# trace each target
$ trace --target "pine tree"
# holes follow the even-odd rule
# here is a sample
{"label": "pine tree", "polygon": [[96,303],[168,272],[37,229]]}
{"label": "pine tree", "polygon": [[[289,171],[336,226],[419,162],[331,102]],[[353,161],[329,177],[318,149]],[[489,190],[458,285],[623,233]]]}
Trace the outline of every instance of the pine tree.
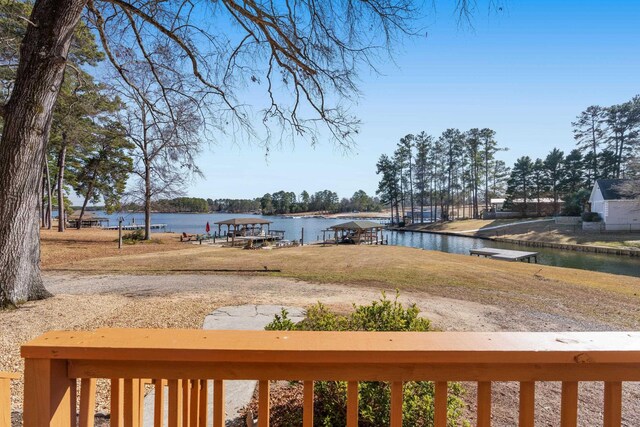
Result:
{"label": "pine tree", "polygon": [[553,200],[554,208],[554,214],[559,214],[559,201],[562,188],[564,157],[564,153],[555,147],[547,156],[544,161],[544,166],[547,176],[547,180]]}
{"label": "pine tree", "polygon": [[589,177],[587,185],[592,187],[594,180],[600,178],[598,167],[598,156],[601,148],[605,142],[605,130],[603,127],[606,113],[606,109],[596,105],[589,107],[578,115],[575,122],[572,122],[574,137],[577,147],[586,159],[589,153],[588,161],[584,164],[588,169],[587,173]]}
{"label": "pine tree", "polygon": [[529,155],[518,158],[512,169],[511,174],[508,182],[506,206],[520,205],[523,216],[526,216],[528,209],[528,203],[532,196],[533,185],[532,181],[533,167],[533,163]]}

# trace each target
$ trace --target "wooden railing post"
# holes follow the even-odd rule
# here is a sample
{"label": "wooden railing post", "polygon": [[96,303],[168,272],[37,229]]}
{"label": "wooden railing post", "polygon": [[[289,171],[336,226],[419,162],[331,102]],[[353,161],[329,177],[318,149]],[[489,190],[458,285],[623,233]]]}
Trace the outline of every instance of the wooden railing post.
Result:
{"label": "wooden railing post", "polygon": [[10,387],[12,379],[19,379],[19,375],[17,374],[5,372],[0,372],[0,427],[11,427],[11,389]]}
{"label": "wooden railing post", "polygon": [[520,382],[519,418],[519,427],[534,427],[535,411],[535,382],[526,381],[528,382]]}
{"label": "wooden railing post", "polygon": [[96,379],[90,378],[81,378],[80,403],[80,418],[79,416],[80,427],[94,427],[96,390]]}
{"label": "wooden railing post", "polygon": [[403,383],[400,381],[396,381],[391,383],[391,404],[390,423],[391,427],[402,427],[403,413]]}
{"label": "wooden railing post", "polygon": [[358,423],[359,402],[358,389],[358,381],[349,381],[347,385],[347,427],[357,427]]}
{"label": "wooden railing post", "polygon": [[209,382],[205,379],[200,380],[200,393],[199,412],[199,416],[198,421],[200,427],[207,427],[208,423],[208,389],[209,391],[208,383]]}
{"label": "wooden railing post", "polygon": [[25,359],[25,368],[24,402],[23,406],[24,420],[24,427],[69,427],[72,421],[71,406],[71,392],[72,380],[67,377],[67,360],[37,359]]}
{"label": "wooden railing post", "polygon": [[259,404],[258,427],[269,427],[270,423],[270,385],[268,380],[261,380],[258,387],[259,389]]}
{"label": "wooden railing post", "polygon": [[182,417],[181,415],[183,399],[182,388],[182,380],[172,380],[168,380],[168,427],[182,427]]}
{"label": "wooden railing post", "polygon": [[224,427],[226,418],[225,405],[225,401],[224,382],[221,380],[214,380],[214,388],[213,397],[214,401],[213,420],[213,427]]}
{"label": "wooden railing post", "polygon": [[304,381],[303,386],[303,427],[313,427],[314,411],[314,381]]}
{"label": "wooden railing post", "polygon": [[164,418],[164,399],[166,395],[165,392],[166,380],[160,379],[153,380],[154,386],[154,427],[162,427]]}
{"label": "wooden railing post", "polygon": [[577,427],[578,411],[578,382],[571,381],[571,382],[562,382],[561,411],[561,427]]}
{"label": "wooden railing post", "polygon": [[491,417],[492,393],[491,389],[492,387],[491,382],[478,382],[477,399],[477,427],[491,427]]}
{"label": "wooden railing post", "polygon": [[604,427],[619,427],[621,424],[622,400],[622,382],[605,382],[604,395]]}
{"label": "wooden railing post", "polygon": [[440,381],[435,383],[434,422],[434,427],[446,427],[447,423],[447,412],[448,390],[448,386],[447,382]]}

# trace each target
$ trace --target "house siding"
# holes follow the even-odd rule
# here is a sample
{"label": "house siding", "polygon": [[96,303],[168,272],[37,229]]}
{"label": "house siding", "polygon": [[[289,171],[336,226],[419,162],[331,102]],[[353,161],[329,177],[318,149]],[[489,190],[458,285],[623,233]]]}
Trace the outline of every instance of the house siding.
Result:
{"label": "house siding", "polygon": [[606,209],[605,226],[607,230],[634,231],[640,230],[640,202],[636,200],[612,200],[606,202]]}
{"label": "house siding", "polygon": [[591,211],[596,212],[601,216],[606,230],[615,231],[640,231],[640,201],[636,200],[605,200],[603,196],[602,192],[597,183],[596,183],[593,188],[589,201],[591,206]]}

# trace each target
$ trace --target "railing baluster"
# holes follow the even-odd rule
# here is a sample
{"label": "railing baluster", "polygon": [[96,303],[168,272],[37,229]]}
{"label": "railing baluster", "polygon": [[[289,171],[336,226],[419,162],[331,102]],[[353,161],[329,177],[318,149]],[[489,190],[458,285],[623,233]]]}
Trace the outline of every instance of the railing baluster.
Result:
{"label": "railing baluster", "polygon": [[163,427],[164,409],[164,405],[165,387],[166,381],[162,379],[156,379],[152,382],[154,382],[154,427]]}
{"label": "railing baluster", "polygon": [[124,408],[123,412],[124,416],[124,427],[138,427],[140,420],[140,379],[124,379]]}
{"label": "railing baluster", "polygon": [[490,427],[491,423],[492,401],[492,386],[491,382],[478,382],[477,399],[477,427]]}
{"label": "railing baluster", "polygon": [[10,384],[10,379],[0,378],[0,427],[11,427],[11,407]]}
{"label": "railing baluster", "polygon": [[208,419],[208,380],[200,380],[200,391],[199,414],[198,418],[200,427],[206,427]]}
{"label": "railing baluster", "polygon": [[622,382],[605,382],[604,395],[604,427],[616,427],[621,425],[622,399]]}
{"label": "railing baluster", "polygon": [[390,423],[391,427],[402,427],[402,419],[403,413],[402,409],[403,405],[403,385],[402,381],[391,382],[391,406]]}
{"label": "railing baluster", "polygon": [[303,408],[303,427],[313,427],[314,405],[314,381],[304,381],[303,386],[304,399]]}
{"label": "railing baluster", "polygon": [[535,382],[520,382],[520,390],[519,413],[519,427],[534,427],[535,411]]}
{"label": "railing baluster", "polygon": [[570,381],[572,382],[563,382],[562,385],[561,410],[561,427],[577,427],[578,409],[578,382]]}
{"label": "railing baluster", "polygon": [[446,427],[447,423],[447,410],[448,390],[448,386],[447,382],[441,382],[435,382],[435,402],[434,427]]}
{"label": "railing baluster", "polygon": [[111,378],[111,383],[110,422],[110,427],[123,427],[123,407],[124,403],[123,399],[124,385],[124,380],[120,378]]}
{"label": "railing baluster", "polygon": [[224,427],[226,419],[225,402],[224,380],[214,380],[214,393],[213,397],[214,401],[213,422],[213,427]]}
{"label": "railing baluster", "polygon": [[270,419],[270,386],[268,380],[260,380],[259,383],[259,404],[258,427],[269,427]]}
{"label": "railing baluster", "polygon": [[359,408],[358,395],[358,381],[349,381],[347,385],[347,427],[357,427],[358,423],[358,412]]}
{"label": "railing baluster", "polygon": [[190,413],[190,427],[198,427],[199,417],[200,390],[200,380],[191,380]]}
{"label": "railing baluster", "polygon": [[182,408],[182,380],[177,380],[173,379],[168,381],[168,427],[181,427],[182,423],[182,418],[181,414]]}
{"label": "railing baluster", "polygon": [[190,427],[190,413],[189,409],[191,389],[191,380],[187,379],[183,379],[182,382],[182,427]]}
{"label": "railing baluster", "polygon": [[94,427],[95,410],[96,388],[96,379],[92,378],[81,378],[80,401],[80,406],[79,423],[80,427]]}

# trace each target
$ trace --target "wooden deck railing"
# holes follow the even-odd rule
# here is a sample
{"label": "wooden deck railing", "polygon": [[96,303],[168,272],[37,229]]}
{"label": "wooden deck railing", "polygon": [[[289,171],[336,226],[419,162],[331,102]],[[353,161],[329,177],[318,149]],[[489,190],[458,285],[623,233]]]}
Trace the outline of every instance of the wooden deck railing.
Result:
{"label": "wooden deck railing", "polygon": [[[439,332],[417,333],[216,331],[184,330],[105,329],[92,332],[50,332],[21,347],[25,366],[24,425],[28,427],[76,425],[70,421],[76,412],[76,380],[81,382],[79,417],[81,427],[92,427],[96,377],[112,379],[111,427],[139,426],[142,421],[141,407],[144,379],[151,379],[155,386],[154,425],[160,427],[166,414],[169,427],[203,427],[208,425],[206,406],[209,386],[213,384],[213,427],[223,427],[225,422],[223,379],[259,379],[259,426],[269,426],[269,380],[300,380],[304,382],[304,427],[313,424],[313,380],[348,380],[347,426],[356,426],[358,417],[357,384],[365,380],[391,382],[391,426],[402,426],[402,382],[414,380],[435,381],[435,427],[446,426],[448,381],[473,381],[478,383],[477,426],[490,426],[492,381],[515,381],[520,383],[519,426],[534,426],[535,381],[562,381],[560,426],[577,426],[578,400],[578,381],[602,381],[605,385],[602,421],[606,427],[621,425],[622,403],[622,381],[640,381],[640,333],[599,332],[579,333],[455,333]],[[165,384],[168,397],[168,415],[164,412]]]}
{"label": "wooden deck railing", "polygon": [[11,380],[15,380],[20,378],[20,375],[16,373],[2,372],[0,370],[0,427],[11,427],[11,397],[10,390]]}

